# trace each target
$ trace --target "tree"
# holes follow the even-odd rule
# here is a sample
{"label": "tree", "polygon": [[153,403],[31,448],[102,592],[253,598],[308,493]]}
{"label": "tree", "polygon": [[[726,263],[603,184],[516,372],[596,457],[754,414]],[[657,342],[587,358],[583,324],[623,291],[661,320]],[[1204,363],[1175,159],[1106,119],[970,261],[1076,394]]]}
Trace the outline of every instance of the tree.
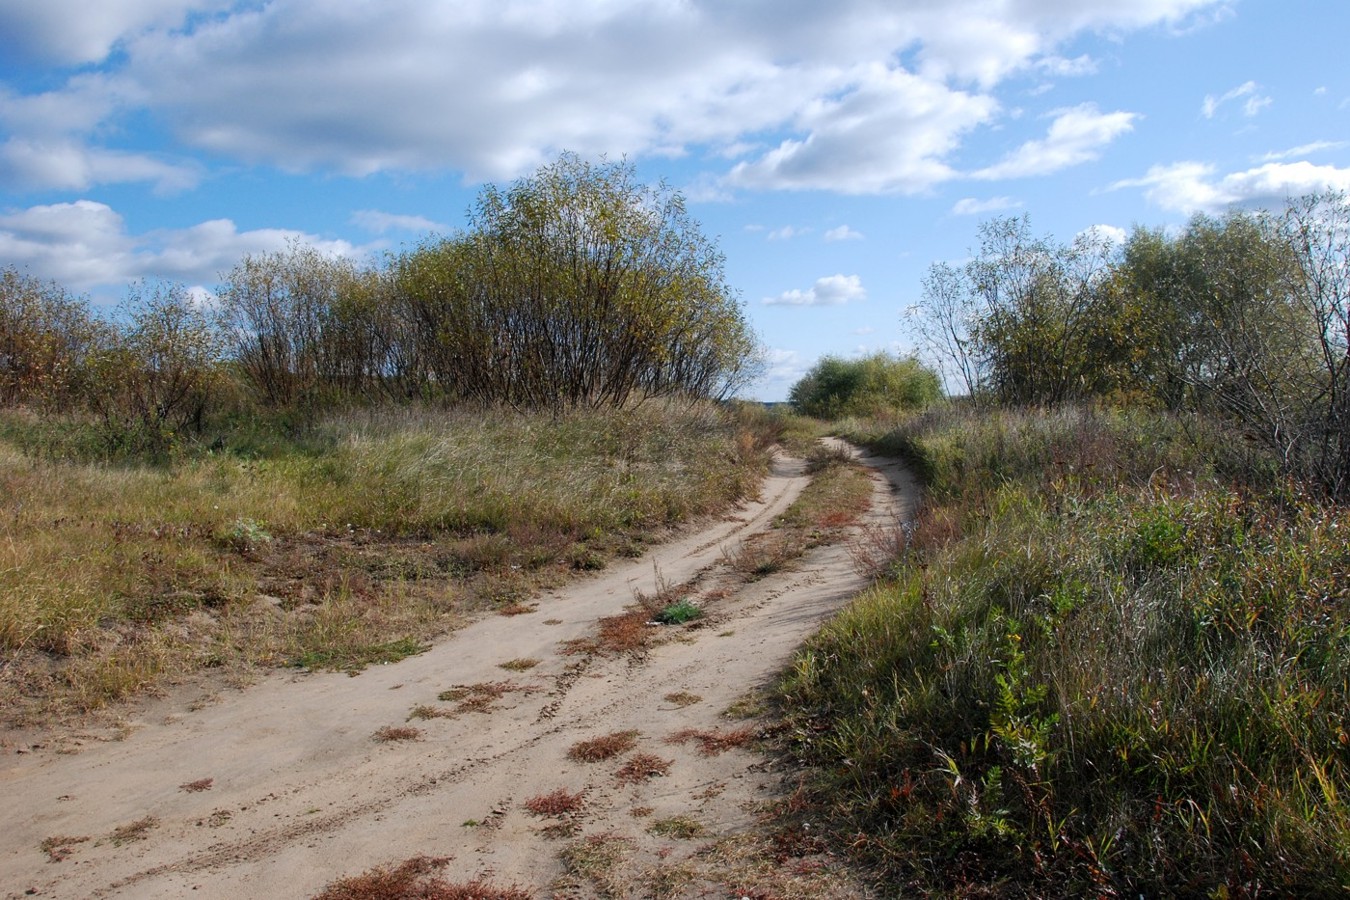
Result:
{"label": "tree", "polygon": [[157,452],[172,447],[178,434],[189,428],[200,433],[220,375],[220,364],[224,341],[215,316],[200,306],[182,285],[141,283],[133,288],[122,305],[108,345],[100,352],[96,367],[96,386],[90,390],[90,403],[101,416],[111,435]]}
{"label": "tree", "polygon": [[63,408],[77,403],[88,382],[91,359],[104,332],[83,301],[72,298],[59,286],[30,277],[10,266],[0,269],[0,404],[8,406],[31,403]]}
{"label": "tree", "polygon": [[682,197],[664,186],[640,185],[630,164],[593,164],[570,154],[503,189],[490,185],[479,194],[467,233],[425,244],[393,263],[393,284],[438,386],[452,396],[531,407],[623,405],[633,399],[678,394],[717,398],[731,393],[753,374],[757,345],[739,304],[723,278],[723,256],[688,215]]}
{"label": "tree", "polygon": [[1119,349],[1104,326],[1110,296],[1103,292],[1112,270],[1113,247],[1101,236],[1089,231],[1066,246],[1032,234],[1028,217],[998,218],[980,225],[980,247],[974,258],[960,268],[943,263],[933,265],[924,283],[924,299],[918,310],[918,329],[927,351],[973,395],[986,394],[1005,403],[1054,403],[1108,392],[1112,388],[1110,374]]}
{"label": "tree", "polygon": [[941,381],[937,373],[911,356],[897,358],[883,351],[862,358],[849,360],[833,356],[822,357],[791,389],[788,400],[800,413],[829,420],[850,415],[863,416],[922,408],[942,397]]}
{"label": "tree", "polygon": [[1278,225],[1293,254],[1291,289],[1293,301],[1313,325],[1318,389],[1313,393],[1308,425],[1313,437],[1308,441],[1309,462],[1323,485],[1336,497],[1350,496],[1350,199],[1344,191],[1307,195],[1291,202]]}

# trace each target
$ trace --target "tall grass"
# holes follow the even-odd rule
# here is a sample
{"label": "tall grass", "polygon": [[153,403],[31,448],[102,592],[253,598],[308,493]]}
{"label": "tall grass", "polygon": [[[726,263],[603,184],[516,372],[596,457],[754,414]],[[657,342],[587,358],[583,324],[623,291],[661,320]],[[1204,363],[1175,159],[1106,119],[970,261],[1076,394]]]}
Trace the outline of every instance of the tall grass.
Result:
{"label": "tall grass", "polygon": [[933,488],[894,580],[874,587],[811,642],[785,684],[803,754],[822,767],[835,823],[895,882],[937,894],[977,890],[997,895],[1321,895],[1345,891],[1350,875],[1350,510],[1314,504],[1247,466],[1248,484],[1233,486],[1227,475],[1247,450],[1221,442],[1197,443],[1195,428],[1145,414],[1063,410],[1037,413],[946,411],[920,420],[885,439],[921,460]]}
{"label": "tall grass", "polygon": [[349,647],[331,658],[338,667],[369,656],[369,648],[425,639],[477,606],[517,603],[537,585],[572,568],[591,568],[650,539],[669,526],[718,509],[756,490],[768,435],[713,407],[647,405],[632,411],[553,416],[423,409],[350,412],[295,430],[259,425],[229,433],[215,445],[151,463],[93,461],[79,455],[81,424],[7,413],[0,426],[0,702],[6,713],[92,708],[147,686],[164,674],[242,660],[265,664],[330,658],[324,648]]}

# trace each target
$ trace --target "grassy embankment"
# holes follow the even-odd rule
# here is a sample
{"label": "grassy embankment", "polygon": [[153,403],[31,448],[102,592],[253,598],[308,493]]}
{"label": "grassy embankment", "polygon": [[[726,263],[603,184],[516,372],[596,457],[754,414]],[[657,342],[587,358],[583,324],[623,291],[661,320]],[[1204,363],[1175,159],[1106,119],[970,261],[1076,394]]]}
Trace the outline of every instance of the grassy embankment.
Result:
{"label": "grassy embankment", "polygon": [[1166,896],[1340,895],[1350,879],[1350,511],[1317,503],[1275,480],[1241,442],[1196,433],[1197,425],[1140,413],[1066,411],[1033,413],[935,411],[895,430],[855,428],[853,435],[910,458],[928,482],[924,511],[890,573],[809,643],[783,687],[797,749],[820,773],[809,815],[871,863],[896,893],[1003,896]]}
{"label": "grassy embankment", "polygon": [[777,423],[763,416],[731,416],[712,409],[650,406],[622,413],[578,413],[560,417],[430,410],[351,413],[293,431],[269,425],[235,429],[214,452],[193,451],[157,465],[87,461],[88,429],[9,411],[0,421],[0,716],[11,724],[91,711],[187,672],[215,666],[242,678],[256,666],[294,665],[349,669],[410,654],[473,611],[525,612],[534,589],[617,556],[635,554],[663,528],[718,509],[755,491]]}

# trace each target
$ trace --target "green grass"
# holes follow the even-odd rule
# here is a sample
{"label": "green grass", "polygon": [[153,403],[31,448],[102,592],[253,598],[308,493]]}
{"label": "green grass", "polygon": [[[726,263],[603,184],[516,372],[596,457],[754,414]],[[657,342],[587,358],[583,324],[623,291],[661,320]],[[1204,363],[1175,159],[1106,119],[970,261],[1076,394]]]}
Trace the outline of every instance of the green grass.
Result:
{"label": "green grass", "polygon": [[902,555],[896,576],[867,592],[808,644],[783,686],[799,753],[819,767],[820,813],[890,880],[936,895],[982,892],[997,896],[1334,894],[1350,883],[1350,546],[1350,510],[1316,505],[1268,480],[1263,465],[1242,467],[1238,449],[1207,441],[1195,425],[1148,415],[1069,410],[1047,413],[962,413],[949,410],[875,439],[923,458],[931,487],[928,504]]}
{"label": "green grass", "polygon": [[0,673],[0,717],[11,721],[93,710],[152,686],[161,678],[202,668],[291,664],[348,669],[393,660],[479,610],[515,608],[539,587],[637,551],[665,527],[726,507],[756,489],[772,434],[745,417],[709,406],[648,406],[617,413],[581,412],[560,416],[456,411],[432,407],[353,411],[310,423],[243,420],[212,445],[196,445],[155,461],[102,460],[83,450],[91,422],[45,419],[23,411],[0,411],[0,650],[8,662]]}

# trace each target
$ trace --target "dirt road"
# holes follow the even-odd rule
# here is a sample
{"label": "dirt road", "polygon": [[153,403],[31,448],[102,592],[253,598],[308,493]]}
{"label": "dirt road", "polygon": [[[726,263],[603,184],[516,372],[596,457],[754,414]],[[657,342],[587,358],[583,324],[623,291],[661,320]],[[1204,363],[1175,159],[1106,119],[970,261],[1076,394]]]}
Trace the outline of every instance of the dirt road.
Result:
{"label": "dirt road", "polygon": [[[736,837],[754,823],[757,809],[784,790],[782,773],[744,743],[756,723],[723,714],[780,672],[802,640],[862,586],[844,545],[816,549],[786,570],[746,585],[728,577],[723,550],[766,528],[807,483],[800,461],[778,459],[760,499],[710,527],[541,598],[531,615],[483,618],[419,656],[361,673],[279,676],[195,710],[161,705],[121,741],[96,744],[72,755],[31,748],[1,756],[0,895],[56,897],[312,897],[335,879],[422,855],[449,860],[441,873],[449,882],[483,880],[545,896],[728,896],[754,873],[725,874],[736,865]],[[657,579],[670,584],[692,582],[711,613],[698,627],[663,627],[666,638],[641,653],[618,655],[586,650],[600,619],[620,613],[638,591],[654,593]],[[915,487],[903,469],[865,458],[875,471],[871,522],[893,523],[913,510]]]}

